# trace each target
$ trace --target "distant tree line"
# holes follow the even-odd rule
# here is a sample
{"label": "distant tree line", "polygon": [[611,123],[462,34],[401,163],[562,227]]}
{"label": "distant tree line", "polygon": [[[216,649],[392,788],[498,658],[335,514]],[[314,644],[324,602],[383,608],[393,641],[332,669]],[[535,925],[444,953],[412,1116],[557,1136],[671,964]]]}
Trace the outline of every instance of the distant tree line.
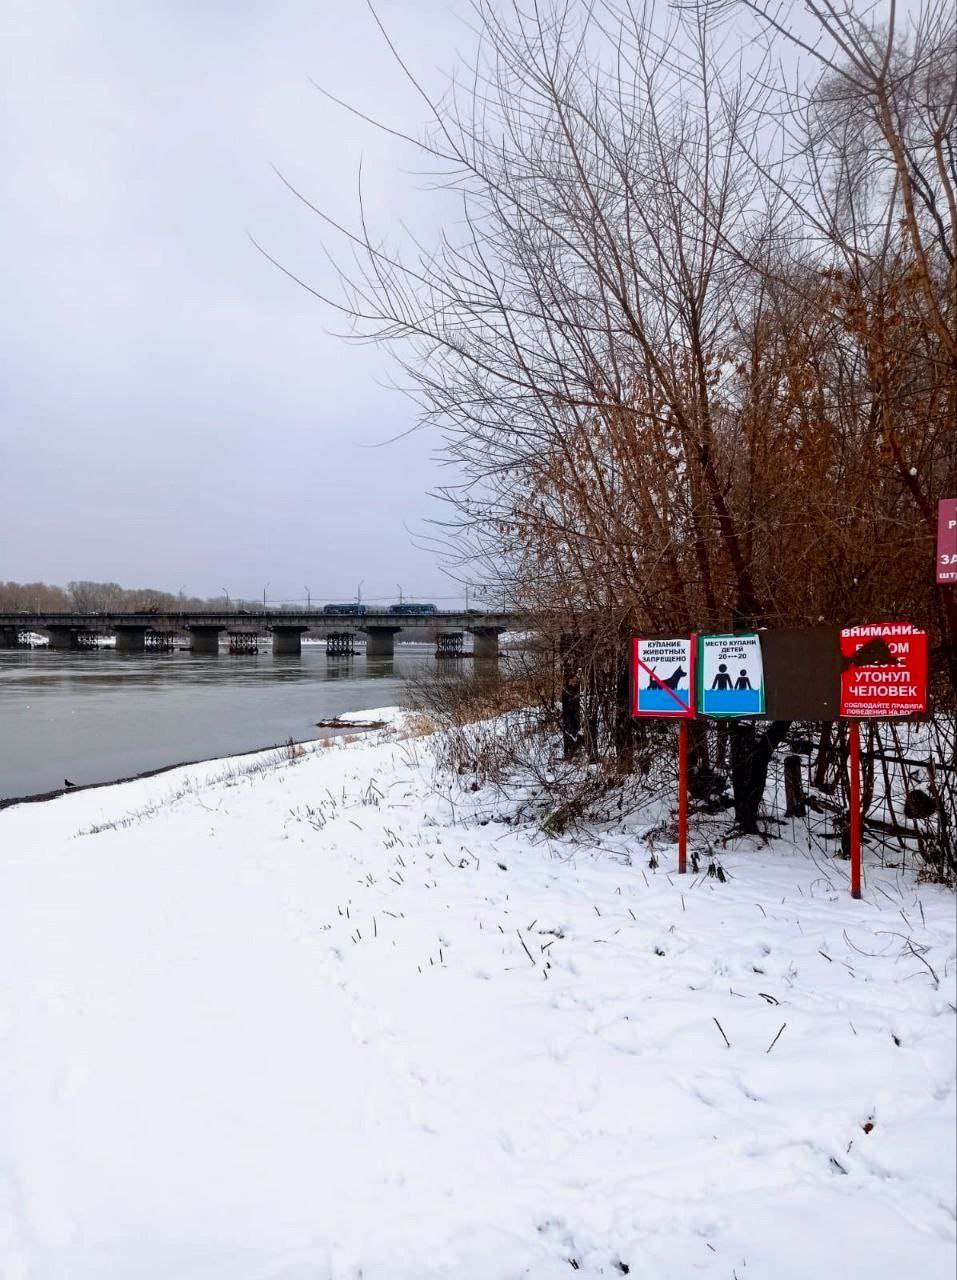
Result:
{"label": "distant tree line", "polygon": [[[155,588],[124,588],[115,582],[70,581],[65,587],[39,582],[0,581],[0,612],[59,612],[106,613],[115,611],[198,612],[234,612],[240,610],[255,613],[262,609],[262,599],[226,598],[222,595],[207,598],[170,592]],[[415,619],[403,620],[402,640],[435,641],[437,628],[417,624]],[[304,606],[297,602],[269,602],[269,611],[299,612]],[[321,604],[313,602],[312,609],[322,608]]]}
{"label": "distant tree line", "polygon": [[252,606],[241,600],[230,600],[228,606],[223,596],[204,598],[173,593],[152,587],[125,588],[115,582],[69,581],[65,587],[39,582],[0,581],[0,611],[66,611],[89,612],[155,610],[162,611],[238,609]]}

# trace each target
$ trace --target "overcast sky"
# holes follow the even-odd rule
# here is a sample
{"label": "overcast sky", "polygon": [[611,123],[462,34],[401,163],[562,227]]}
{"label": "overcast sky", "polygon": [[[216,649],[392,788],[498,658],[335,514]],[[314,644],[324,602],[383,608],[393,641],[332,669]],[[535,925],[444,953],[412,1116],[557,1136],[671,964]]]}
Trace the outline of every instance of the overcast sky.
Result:
{"label": "overcast sky", "polygon": [[[429,218],[428,197],[415,191],[411,156],[324,100],[309,81],[318,80],[374,114],[418,133],[423,113],[389,59],[361,0],[4,0],[0,7],[4,197],[0,204],[2,314],[0,318],[0,579],[101,579],[205,594],[260,595],[267,581],[269,599],[350,598],[364,578],[363,596],[393,599],[399,583],[407,594],[435,600],[458,592],[411,537],[437,509],[425,495],[441,474],[431,457],[436,443],[420,435],[380,449],[368,447],[412,424],[414,406],[388,386],[391,366],[375,348],[349,346],[333,334],[336,318],[271,267],[251,246],[249,235],[319,286],[330,285],[322,226],[282,186],[270,167],[277,164],[314,202],[347,219],[355,214],[359,158],[371,211],[383,227],[400,212]],[[379,10],[413,65],[432,78],[469,39],[448,0],[379,0]]]}

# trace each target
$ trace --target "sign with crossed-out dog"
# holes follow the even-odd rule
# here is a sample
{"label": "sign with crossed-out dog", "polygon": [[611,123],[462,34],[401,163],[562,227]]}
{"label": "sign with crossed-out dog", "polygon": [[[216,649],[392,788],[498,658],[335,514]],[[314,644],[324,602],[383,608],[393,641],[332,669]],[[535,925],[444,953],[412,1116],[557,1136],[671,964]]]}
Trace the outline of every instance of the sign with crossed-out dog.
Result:
{"label": "sign with crossed-out dog", "polygon": [[637,717],[646,716],[683,719],[694,717],[695,637],[655,639],[634,637],[633,641],[632,664],[632,714]]}

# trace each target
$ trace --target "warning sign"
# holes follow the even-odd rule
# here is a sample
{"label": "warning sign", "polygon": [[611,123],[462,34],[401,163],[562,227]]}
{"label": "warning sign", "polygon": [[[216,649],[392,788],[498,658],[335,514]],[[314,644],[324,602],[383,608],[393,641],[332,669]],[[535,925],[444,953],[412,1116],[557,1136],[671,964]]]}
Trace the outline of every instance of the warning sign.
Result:
{"label": "warning sign", "polygon": [[702,714],[718,717],[733,716],[759,716],[765,713],[765,695],[762,656],[759,636],[755,634],[737,635],[699,635],[698,711]]}
{"label": "warning sign", "polygon": [[925,712],[927,708],[928,645],[926,633],[907,623],[881,623],[843,629],[841,633],[841,691],[840,716],[851,718],[890,717],[905,716]]}
{"label": "warning sign", "polygon": [[938,507],[937,568],[936,580],[937,584],[957,584],[957,498],[940,499]]}
{"label": "warning sign", "polygon": [[694,714],[693,696],[695,648],[694,637],[659,639],[637,638],[633,639],[632,685],[632,710],[634,716],[651,716],[675,718],[692,718]]}

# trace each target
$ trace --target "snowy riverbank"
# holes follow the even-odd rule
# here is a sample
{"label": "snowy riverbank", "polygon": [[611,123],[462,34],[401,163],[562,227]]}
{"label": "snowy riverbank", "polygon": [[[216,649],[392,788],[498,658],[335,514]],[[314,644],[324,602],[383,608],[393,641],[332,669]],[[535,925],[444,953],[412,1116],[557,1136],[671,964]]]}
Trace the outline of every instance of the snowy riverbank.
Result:
{"label": "snowy riverbank", "polygon": [[500,1280],[632,1276],[644,1280],[950,1277],[955,1257],[955,907],[951,893],[869,868],[865,902],[848,898],[844,863],[817,864],[784,843],[723,854],[728,881],[670,874],[674,850],[659,845],[656,871],[637,831],[613,830],[587,851],[506,823],[507,802],[434,774],[428,739],[403,735],[400,718],[390,732],[312,749],[222,761],[0,813],[0,1275],[20,1280]]}

